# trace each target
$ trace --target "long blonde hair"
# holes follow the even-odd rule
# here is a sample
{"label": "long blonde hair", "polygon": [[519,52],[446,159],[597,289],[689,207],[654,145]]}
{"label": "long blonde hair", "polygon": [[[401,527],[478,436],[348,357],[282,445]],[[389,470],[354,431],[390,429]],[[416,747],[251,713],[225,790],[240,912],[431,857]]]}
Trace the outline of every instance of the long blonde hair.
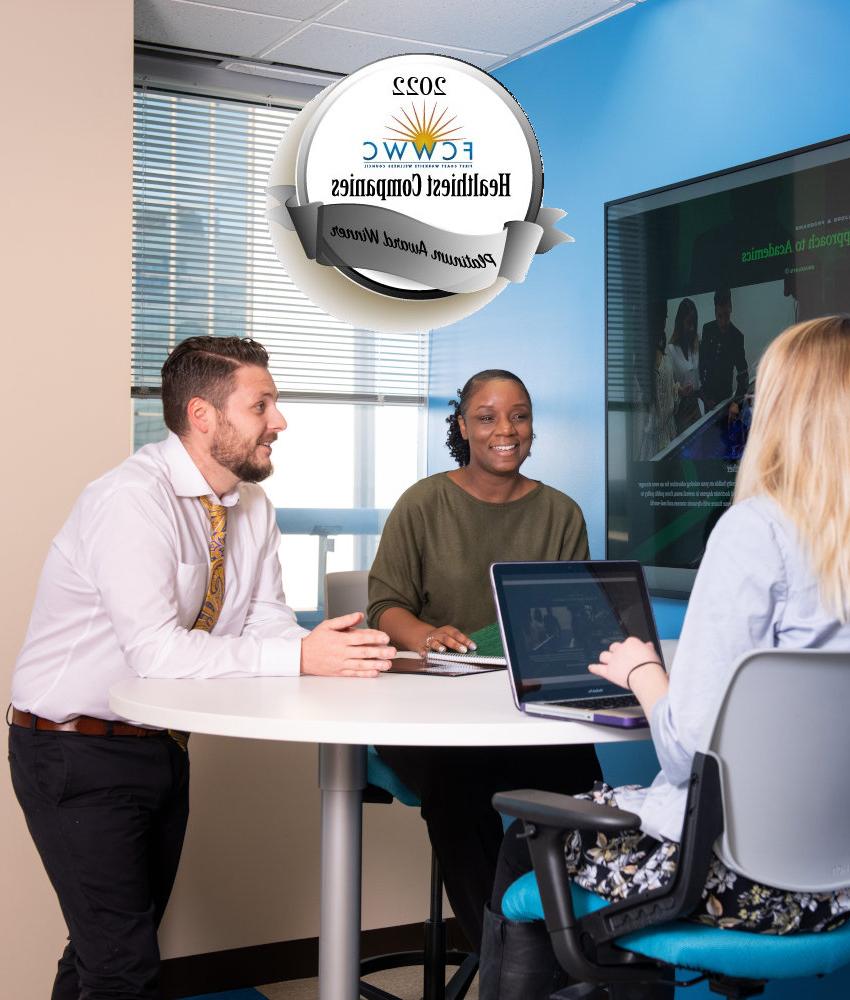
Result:
{"label": "long blonde hair", "polygon": [[736,482],[735,502],[760,494],[770,496],[794,523],[817,579],[822,603],[844,623],[850,620],[850,317],[833,316],[800,323],[787,329],[767,348],[759,364],[752,424]]}

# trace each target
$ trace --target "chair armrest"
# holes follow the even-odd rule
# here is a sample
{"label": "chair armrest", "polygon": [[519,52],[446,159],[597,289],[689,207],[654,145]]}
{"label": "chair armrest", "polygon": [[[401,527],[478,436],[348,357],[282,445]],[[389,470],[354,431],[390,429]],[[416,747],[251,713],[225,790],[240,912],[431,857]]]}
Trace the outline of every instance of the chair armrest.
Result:
{"label": "chair armrest", "polygon": [[492,801],[497,811],[536,824],[563,830],[596,830],[608,833],[616,833],[639,827],[641,819],[636,814],[613,807],[601,805],[571,796],[538,790],[518,790],[495,794]]}
{"label": "chair armrest", "polygon": [[718,760],[711,755],[696,753],[694,759],[679,852],[679,861],[675,877],[668,886],[636,895],[585,916],[581,921],[581,929],[598,945],[612,941],[617,937],[690,915],[699,903],[713,853],[713,845],[723,831],[724,825]]}
{"label": "chair armrest", "polygon": [[[634,979],[632,970],[623,971],[617,968],[601,970],[584,952],[581,941],[580,924],[573,909],[569,878],[564,860],[564,843],[569,831],[577,829],[602,830],[612,834],[639,826],[639,817],[631,813],[568,796],[543,791],[519,790],[495,795],[492,801],[498,812],[522,818],[543,907],[545,924],[560,964],[577,980],[590,983],[604,983]],[[654,970],[643,974],[650,979],[658,978]]]}

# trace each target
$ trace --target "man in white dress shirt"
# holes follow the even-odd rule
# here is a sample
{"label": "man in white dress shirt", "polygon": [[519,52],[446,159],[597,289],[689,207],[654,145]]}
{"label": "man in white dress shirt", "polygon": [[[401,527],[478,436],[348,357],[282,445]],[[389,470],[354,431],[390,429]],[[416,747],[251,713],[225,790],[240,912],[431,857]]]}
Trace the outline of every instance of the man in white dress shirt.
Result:
{"label": "man in white dress shirt", "polygon": [[311,674],[373,677],[390,666],[393,651],[384,632],[356,628],[361,614],[325,621],[310,633],[299,627],[282,591],[275,512],[258,483],[271,473],[271,445],[285,426],[264,348],[250,339],[193,337],[178,345],[163,366],[162,401],[169,438],[143,448],[84,490],[47,554],[29,627],[13,678],[9,755],[14,787],[68,925],[70,939],[59,964],[51,1000],[158,998],[159,958],[156,933],[175,877],[188,814],[188,760],[184,737],[121,722],[107,705],[110,686],[125,677],[200,678]]}

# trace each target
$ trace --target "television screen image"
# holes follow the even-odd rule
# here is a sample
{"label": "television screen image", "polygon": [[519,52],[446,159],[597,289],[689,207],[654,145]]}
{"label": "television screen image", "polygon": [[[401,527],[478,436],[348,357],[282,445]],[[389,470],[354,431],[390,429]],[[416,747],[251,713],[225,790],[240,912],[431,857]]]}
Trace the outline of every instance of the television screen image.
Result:
{"label": "television screen image", "polygon": [[651,590],[658,595],[687,596],[713,526],[731,501],[738,464],[746,447],[758,361],[771,340],[790,324],[826,314],[850,312],[850,137],[606,204],[606,246],[607,557],[643,562]]}

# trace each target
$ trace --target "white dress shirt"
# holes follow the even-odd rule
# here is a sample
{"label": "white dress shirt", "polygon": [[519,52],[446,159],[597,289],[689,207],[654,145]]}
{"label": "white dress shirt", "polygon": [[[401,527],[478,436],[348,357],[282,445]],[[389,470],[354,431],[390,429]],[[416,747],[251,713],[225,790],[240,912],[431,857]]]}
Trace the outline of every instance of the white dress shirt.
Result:
{"label": "white dress shirt", "polygon": [[772,499],[757,496],[733,505],[720,519],[712,532],[695,581],[670,674],[669,693],[655,705],[650,720],[653,741],[662,770],[648,789],[623,788],[616,791],[617,806],[641,815],[641,829],[655,838],[679,841],[694,753],[705,749],[732,670],[743,654],[758,648],[808,648],[850,651],[850,624],[843,624],[821,603],[818,586],[793,525]]}
{"label": "white dress shirt", "polygon": [[[116,720],[107,703],[110,686],[127,677],[184,678],[240,677],[299,674],[301,638],[307,634],[284,601],[278,552],[280,538],[273,508],[260,486],[242,483],[220,499],[212,491],[177,436],[171,433],[164,442],[149,444],[84,490],[63,527],[52,543],[41,576],[28,631],[14,671],[11,699],[15,707],[60,723],[80,714]],[[211,633],[191,629],[206,594],[210,569],[210,522],[197,497],[204,495],[228,508],[225,549],[225,592],[221,615]]]}
{"label": "white dress shirt", "polygon": [[687,358],[679,344],[669,344],[667,350],[671,360],[674,380],[682,386],[690,387],[694,391],[698,391],[700,387],[699,366],[699,348],[692,349]]}

